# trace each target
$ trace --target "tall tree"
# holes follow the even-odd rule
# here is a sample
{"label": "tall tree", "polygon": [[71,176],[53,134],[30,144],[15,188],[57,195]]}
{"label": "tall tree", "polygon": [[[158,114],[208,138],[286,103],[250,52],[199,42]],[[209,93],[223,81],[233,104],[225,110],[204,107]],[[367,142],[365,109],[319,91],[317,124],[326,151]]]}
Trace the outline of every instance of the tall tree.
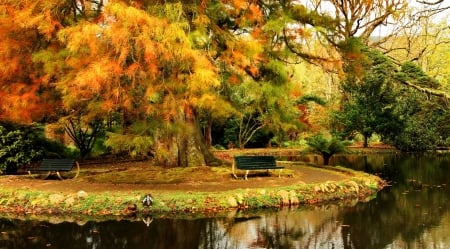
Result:
{"label": "tall tree", "polygon": [[374,134],[378,134],[385,137],[392,137],[392,134],[399,134],[403,125],[400,116],[396,109],[398,98],[398,87],[395,87],[395,66],[390,60],[380,53],[374,50],[364,50],[366,64],[363,61],[363,74],[361,78],[354,77],[350,74],[345,80],[342,86],[347,98],[337,116],[337,120],[344,125],[344,135],[350,135],[356,131],[364,137],[364,147],[368,147],[368,139]]}
{"label": "tall tree", "polygon": [[[165,18],[149,14],[142,10],[122,4],[110,2],[106,5],[97,19],[81,21],[75,25],[60,30],[58,37],[67,49],[64,53],[65,73],[58,78],[56,84],[62,95],[66,110],[78,110],[84,113],[85,123],[116,112],[121,114],[123,127],[122,135],[126,136],[134,133],[133,125],[155,119],[167,124],[158,126],[166,132],[146,133],[148,138],[153,137],[155,141],[178,144],[177,159],[169,160],[186,166],[186,157],[185,141],[196,129],[190,126],[195,124],[195,106],[207,106],[207,101],[215,98],[210,92],[219,85],[215,70],[208,58],[192,48],[187,34],[188,26],[183,17],[180,5],[165,5],[162,14]],[[177,138],[163,141],[165,136]]]}

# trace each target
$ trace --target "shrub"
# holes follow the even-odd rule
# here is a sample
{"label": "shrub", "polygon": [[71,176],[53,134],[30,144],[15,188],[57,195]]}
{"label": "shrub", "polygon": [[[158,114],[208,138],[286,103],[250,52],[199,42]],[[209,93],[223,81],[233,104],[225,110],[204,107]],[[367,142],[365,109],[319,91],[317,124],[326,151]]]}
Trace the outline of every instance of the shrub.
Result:
{"label": "shrub", "polygon": [[21,130],[16,130],[8,131],[2,126],[0,126],[0,170],[4,173],[15,173],[20,165],[29,164],[34,158],[42,156],[43,151],[35,148],[33,144],[33,137]]}
{"label": "shrub", "polygon": [[328,138],[323,135],[316,135],[307,139],[307,145],[310,147],[307,149],[311,152],[319,154],[323,155],[322,156],[324,161],[324,165],[328,165],[329,164],[329,160],[334,154],[347,151],[346,150],[346,146],[350,144],[350,142],[348,141],[342,141],[335,137]]}
{"label": "shrub", "polygon": [[64,146],[48,140],[44,137],[43,128],[37,125],[27,126],[21,126],[9,123],[0,124],[0,171],[3,173],[13,174],[17,172],[18,168],[24,165],[27,165],[35,161],[39,161],[46,155],[54,155],[58,156],[64,154]]}

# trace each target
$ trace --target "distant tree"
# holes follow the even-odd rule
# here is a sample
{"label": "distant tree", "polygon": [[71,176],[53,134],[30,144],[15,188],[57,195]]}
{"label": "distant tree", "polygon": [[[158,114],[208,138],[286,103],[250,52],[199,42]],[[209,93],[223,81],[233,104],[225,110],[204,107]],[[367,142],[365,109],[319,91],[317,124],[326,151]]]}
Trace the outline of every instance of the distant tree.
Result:
{"label": "distant tree", "polygon": [[295,100],[290,98],[289,94],[290,90],[287,79],[283,79],[284,82],[277,84],[273,82],[267,82],[263,81],[258,82],[251,79],[239,85],[235,86],[230,101],[236,110],[234,120],[237,134],[236,143],[236,147],[243,148],[248,144],[255,134],[263,129],[278,134],[284,133],[292,129],[297,129],[302,125],[299,121],[301,115],[296,106]]}
{"label": "distant tree", "polygon": [[93,120],[88,124],[83,123],[81,117],[77,117],[79,118],[66,120],[65,127],[66,132],[69,136],[74,142],[77,148],[79,149],[81,158],[85,159],[91,152],[94,146],[96,141],[100,136],[104,134],[104,130],[105,126],[103,120]]}

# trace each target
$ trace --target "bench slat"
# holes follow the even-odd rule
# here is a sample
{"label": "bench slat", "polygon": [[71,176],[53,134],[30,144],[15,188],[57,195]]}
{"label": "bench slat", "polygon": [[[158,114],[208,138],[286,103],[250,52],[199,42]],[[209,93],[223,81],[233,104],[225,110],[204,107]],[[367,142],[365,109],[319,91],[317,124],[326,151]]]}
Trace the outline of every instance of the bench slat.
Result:
{"label": "bench slat", "polygon": [[40,165],[40,166],[33,170],[40,171],[71,171],[75,163],[75,159],[43,159],[43,160]]}
{"label": "bench slat", "polygon": [[[285,168],[281,166],[277,166],[276,163],[275,157],[271,156],[236,156],[235,159],[235,163],[233,166],[235,165],[237,169],[246,170],[245,179],[247,179],[247,175],[249,170],[262,170],[277,169],[281,169]],[[234,167],[233,169],[233,173],[236,178],[237,178],[236,174],[234,172]]]}

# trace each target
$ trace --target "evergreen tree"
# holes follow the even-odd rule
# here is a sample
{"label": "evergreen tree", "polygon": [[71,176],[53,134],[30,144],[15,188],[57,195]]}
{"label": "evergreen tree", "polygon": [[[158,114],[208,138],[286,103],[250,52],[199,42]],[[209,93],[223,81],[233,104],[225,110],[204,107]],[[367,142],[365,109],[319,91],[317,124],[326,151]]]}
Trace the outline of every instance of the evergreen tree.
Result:
{"label": "evergreen tree", "polygon": [[354,74],[349,74],[342,84],[342,89],[346,98],[342,104],[342,110],[335,113],[335,119],[343,128],[342,132],[347,136],[351,136],[357,133],[361,134],[364,139],[364,147],[367,147],[369,138],[374,134],[378,134],[384,137],[391,137],[401,132],[404,124],[397,107],[398,100],[398,88],[395,84],[395,67],[384,55],[372,50],[364,50],[365,57],[362,64],[357,66],[363,70],[360,77]]}

